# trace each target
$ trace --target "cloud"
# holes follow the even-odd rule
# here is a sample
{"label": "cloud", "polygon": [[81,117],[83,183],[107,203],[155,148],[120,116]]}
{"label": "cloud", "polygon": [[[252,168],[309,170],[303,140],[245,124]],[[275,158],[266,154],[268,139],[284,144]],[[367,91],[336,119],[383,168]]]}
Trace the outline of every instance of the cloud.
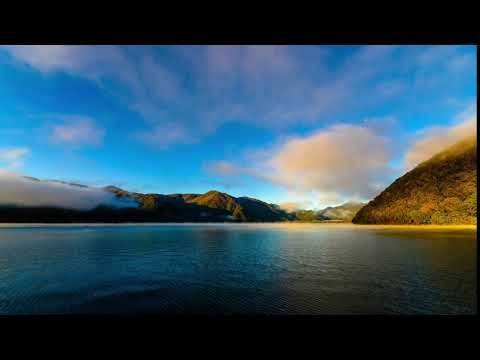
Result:
{"label": "cloud", "polygon": [[[57,46],[22,45],[0,47],[20,62],[47,75],[62,72],[92,81],[109,94],[120,98],[120,102],[143,117],[148,130],[136,137],[139,141],[162,148],[177,143],[187,143],[194,139],[198,141],[228,122],[240,122],[277,131],[293,125],[304,124],[309,125],[328,124],[328,119],[347,110],[372,108],[389,99],[409,101],[413,89],[417,98],[433,87],[442,88],[460,81],[462,74],[470,77],[476,62],[475,55],[461,46],[367,46],[351,47],[283,46],[252,45],[248,46],[162,46],[158,47],[136,46]],[[176,124],[177,129],[168,130],[172,123]],[[367,90],[375,89],[375,96]],[[164,132],[170,133],[165,141]]]}
{"label": "cloud", "polygon": [[23,162],[25,157],[30,153],[30,149],[23,147],[19,147],[15,148],[10,148],[0,149],[0,162],[5,164],[6,169],[11,170],[17,169],[23,166]]}
{"label": "cloud", "polygon": [[135,133],[133,136],[138,139],[147,144],[160,148],[165,148],[174,143],[182,143],[187,144],[196,142],[196,139],[191,135],[189,131],[180,124],[171,122],[171,123],[162,124],[156,125],[152,128],[148,130]]}
{"label": "cloud", "polygon": [[302,209],[306,209],[310,207],[311,207],[311,202],[307,201],[287,201],[289,202],[284,202],[279,204],[280,208],[287,211],[287,212],[291,212]]}
{"label": "cloud", "polygon": [[73,146],[90,145],[97,146],[102,144],[105,131],[97,125],[92,118],[80,116],[61,116],[60,118],[62,119],[60,124],[51,125],[49,128],[50,134],[50,141],[55,144],[65,144]]}
{"label": "cloud", "polygon": [[387,163],[390,159],[386,139],[375,134],[367,128],[350,125],[336,125],[306,137],[290,139],[277,150],[269,161],[273,173],[265,176],[275,183],[300,191],[315,191],[321,193],[339,193],[348,197],[356,196],[369,197],[376,193],[379,188],[373,184],[387,171]]}
{"label": "cloud", "polygon": [[470,136],[476,136],[477,128],[477,116],[472,114],[472,109],[467,109],[467,111],[463,112],[457,118],[461,120],[450,126],[438,127],[431,127],[423,130],[417,135],[417,139],[410,148],[406,154],[404,160],[406,169],[409,170],[422,162],[427,160],[444,149]]}
{"label": "cloud", "polygon": [[85,59],[82,48],[78,46],[48,45],[50,46],[34,45],[12,45],[10,46],[3,46],[4,49],[8,51],[17,58],[21,59],[24,63],[45,73],[57,70],[62,70],[68,72],[79,72],[85,65]]}
{"label": "cloud", "polygon": [[399,79],[393,79],[395,80],[391,80],[384,82],[380,83],[377,87],[377,89],[383,96],[388,97],[398,96],[400,93],[404,92],[407,87],[407,86],[403,80]]}
{"label": "cloud", "polygon": [[30,150],[27,148],[7,148],[9,149],[4,149],[0,150],[0,160],[7,161],[14,161],[19,159],[23,157],[28,154]]}
{"label": "cloud", "polygon": [[[41,72],[47,75],[56,72],[64,72],[76,76],[99,82],[108,77],[114,77],[119,79],[134,88],[138,86],[137,79],[133,76],[134,70],[133,65],[120,47],[114,46],[58,45],[3,45],[1,47],[17,59],[28,66]],[[123,68],[124,71],[118,71]]]}
{"label": "cloud", "polygon": [[31,206],[45,206],[69,208],[83,210],[88,210],[102,204],[119,207],[137,207],[136,202],[128,200],[123,201],[118,199],[111,193],[98,189],[74,186],[58,182],[33,180],[10,172],[0,172],[0,205]]}
{"label": "cloud", "polygon": [[246,169],[242,169],[239,167],[227,161],[216,161],[209,163],[205,168],[207,172],[215,175],[224,176],[234,176],[239,175],[246,172],[247,171]]}
{"label": "cloud", "polygon": [[368,199],[377,193],[385,184],[392,171],[387,164],[390,159],[390,153],[387,140],[370,129],[365,127],[342,124],[338,124],[304,137],[292,137],[275,147],[261,153],[256,164],[250,167],[241,167],[229,162],[223,161],[211,163],[208,168],[216,175],[229,176],[248,175],[278,185],[298,194],[309,194],[311,198],[315,198],[322,202],[338,202],[342,199]]}

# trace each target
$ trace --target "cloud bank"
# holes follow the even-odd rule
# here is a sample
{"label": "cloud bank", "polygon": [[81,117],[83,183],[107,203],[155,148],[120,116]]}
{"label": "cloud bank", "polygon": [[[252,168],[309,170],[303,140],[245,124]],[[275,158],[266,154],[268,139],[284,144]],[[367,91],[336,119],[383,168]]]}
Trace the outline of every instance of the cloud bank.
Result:
{"label": "cloud bank", "polygon": [[0,172],[0,205],[31,206],[41,206],[58,207],[82,210],[89,210],[101,205],[105,205],[117,207],[136,207],[137,203],[134,201],[117,199],[114,194],[95,188],[74,186],[58,182],[33,180],[16,174],[5,172]]}
{"label": "cloud bank", "polygon": [[451,126],[447,127],[433,127],[423,130],[418,136],[418,140],[415,141],[405,156],[405,166],[408,171],[422,162],[427,160],[444,149],[470,136],[476,136],[477,128],[477,119],[476,114],[468,118]]}

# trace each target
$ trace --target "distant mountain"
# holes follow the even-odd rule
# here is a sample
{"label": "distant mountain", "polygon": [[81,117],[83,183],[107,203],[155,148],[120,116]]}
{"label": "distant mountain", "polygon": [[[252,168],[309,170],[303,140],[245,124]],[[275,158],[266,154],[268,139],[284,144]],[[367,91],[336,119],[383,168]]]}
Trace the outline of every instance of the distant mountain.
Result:
{"label": "distant mountain", "polygon": [[476,137],[471,137],[454,145],[432,157],[398,179],[367,205],[361,209],[353,219],[353,223],[366,224],[476,224],[477,179],[476,172],[477,168],[476,164],[477,154]]}
{"label": "distant mountain", "polygon": [[317,211],[313,210],[308,210],[300,209],[294,211],[290,213],[291,217],[291,220],[297,221],[310,222],[315,222],[323,220],[318,214]]}
{"label": "distant mountain", "polygon": [[[133,204],[137,203],[139,207],[117,207],[106,205],[101,205],[91,210],[78,210],[66,208],[50,207],[0,206],[0,222],[61,222],[211,222],[268,222],[281,221],[290,217],[287,213],[274,204],[269,204],[257,199],[246,197],[234,197],[228,194],[216,191],[210,191],[204,194],[145,194],[134,192],[130,192],[115,186],[108,186],[100,189],[113,194],[119,200],[134,200]],[[58,183],[87,188],[87,186],[57,181]],[[42,181],[37,179],[28,179],[32,181]]]}
{"label": "distant mountain", "polygon": [[335,207],[328,207],[318,211],[312,210],[297,210],[291,213],[293,220],[310,222],[315,221],[341,221],[350,222],[355,215],[365,204],[365,203],[351,201]]}
{"label": "distant mountain", "polygon": [[347,202],[339,206],[333,207],[328,207],[318,212],[318,216],[323,220],[332,220],[351,221],[360,209],[366,205],[365,203],[350,201],[352,202]]}

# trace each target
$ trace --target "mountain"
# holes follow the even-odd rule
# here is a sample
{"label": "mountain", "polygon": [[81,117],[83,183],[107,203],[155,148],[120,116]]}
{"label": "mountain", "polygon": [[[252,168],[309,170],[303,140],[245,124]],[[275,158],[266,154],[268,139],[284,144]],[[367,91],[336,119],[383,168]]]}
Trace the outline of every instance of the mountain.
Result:
{"label": "mountain", "polygon": [[476,137],[471,137],[460,142],[435,155],[430,159],[422,163],[395,181],[372,201],[360,210],[352,221],[359,224],[476,224],[476,204],[477,196],[476,157]]}
{"label": "mountain", "polygon": [[308,210],[300,209],[294,211],[290,213],[292,217],[291,220],[297,221],[308,222],[315,222],[323,220],[320,216],[319,218],[317,211],[313,210]]}
{"label": "mountain", "polygon": [[208,207],[209,208],[228,210],[236,221],[257,221],[264,222],[284,220],[287,218],[287,214],[278,207],[272,204],[269,204],[257,199],[248,197],[240,197],[236,198],[224,193],[216,191],[210,191],[202,195],[191,198],[186,200],[187,203],[192,203]]}
{"label": "mountain", "polygon": [[328,207],[318,212],[318,216],[323,220],[332,220],[351,221],[360,209],[366,205],[365,203],[350,201],[352,202],[347,202],[339,206],[333,207]]}
{"label": "mountain", "polygon": [[335,207],[328,207],[318,211],[312,210],[297,210],[291,213],[293,220],[309,222],[324,221],[341,221],[350,222],[355,215],[365,204],[365,203],[351,201]]}
{"label": "mountain", "polygon": [[[47,223],[58,222],[163,222],[268,222],[281,221],[286,219],[290,216],[274,204],[269,204],[257,199],[246,197],[234,197],[228,194],[217,191],[210,191],[204,194],[145,194],[134,192],[130,192],[115,186],[108,186],[100,189],[113,194],[119,200],[134,200],[133,204],[137,203],[138,207],[121,207],[110,205],[102,205],[90,210],[77,210],[68,208],[37,206],[0,206],[0,222],[43,222]],[[59,181],[57,182],[78,187],[88,187],[80,184],[72,184]],[[42,181],[37,179],[28,179],[32,181]]]}
{"label": "mountain", "polygon": [[247,221],[244,211],[243,207],[237,202],[235,198],[225,193],[220,192],[216,191],[210,191],[202,195],[194,197],[184,201],[187,203],[191,203],[206,207],[210,209],[219,209],[227,211],[232,218],[239,221]]}
{"label": "mountain", "polygon": [[139,203],[141,208],[148,209],[160,209],[167,206],[174,206],[177,210],[181,211],[188,208],[192,209],[196,207],[200,212],[202,217],[207,218],[213,216],[223,216],[223,220],[246,222],[265,222],[285,220],[288,216],[283,210],[273,204],[269,204],[257,199],[246,197],[234,197],[228,194],[217,191],[210,191],[204,194],[168,194],[170,195],[128,193],[121,189],[111,187],[103,189],[113,192],[120,197],[130,197],[136,199]]}
{"label": "mountain", "polygon": [[247,221],[250,219],[257,219],[256,221],[266,222],[286,220],[291,218],[289,214],[288,214],[277,205],[275,204],[267,203],[255,198],[247,197],[240,197],[235,200],[243,207],[243,211]]}

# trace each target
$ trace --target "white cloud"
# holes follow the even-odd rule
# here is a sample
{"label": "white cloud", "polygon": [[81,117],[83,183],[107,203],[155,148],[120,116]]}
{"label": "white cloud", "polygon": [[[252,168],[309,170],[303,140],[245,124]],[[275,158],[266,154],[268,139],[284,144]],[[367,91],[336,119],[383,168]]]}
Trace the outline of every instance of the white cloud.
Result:
{"label": "white cloud", "polygon": [[2,163],[5,165],[5,169],[9,170],[13,170],[21,168],[23,166],[23,162],[25,158],[30,152],[30,148],[20,147],[15,148],[8,148],[0,149],[0,164]]}
{"label": "white cloud", "polygon": [[116,199],[114,195],[100,189],[79,187],[52,181],[38,181],[29,179],[17,174],[5,171],[0,172],[0,205],[33,206],[46,206],[70,208],[84,210],[88,210],[102,204],[120,207],[127,207],[137,206],[135,202],[131,201],[123,201]]}
{"label": "white cloud", "polygon": [[[162,56],[145,46],[54,46],[22,45],[1,47],[19,61],[45,74],[63,72],[93,81],[110,94],[118,97],[132,110],[141,114],[150,130],[159,136],[136,136],[139,140],[157,146],[155,138],[160,139],[159,147],[188,142],[187,138],[201,139],[228,122],[242,122],[277,130],[296,124],[320,124],[347,109],[374,107],[386,99],[412,93],[413,88],[417,97],[432,86],[443,86],[459,80],[459,73],[470,75],[475,56],[465,52],[462,46],[367,46],[351,48],[335,61],[330,61],[331,49],[317,46],[173,46],[161,47]],[[175,129],[167,141],[162,142],[162,129],[170,127],[173,122],[182,134]],[[374,97],[367,89],[376,89]],[[404,78],[406,71],[414,77]],[[450,76],[453,70],[456,76]]]}
{"label": "white cloud", "polygon": [[136,132],[133,136],[138,139],[145,143],[153,146],[159,148],[165,148],[174,143],[182,143],[187,144],[196,142],[196,140],[190,133],[188,129],[184,128],[181,124],[177,123],[169,122],[171,123],[159,124],[154,126],[150,129],[146,131]]}
{"label": "white cloud", "polygon": [[35,45],[13,45],[11,46],[3,46],[3,48],[7,50],[16,57],[20,59],[26,64],[43,72],[49,72],[59,70],[70,72],[79,72],[85,65],[85,57],[82,56],[83,52],[82,47],[78,46],[48,45],[49,46]]}
{"label": "white cloud", "polygon": [[473,107],[463,112],[457,116],[458,121],[450,126],[444,126],[430,127],[422,131],[417,135],[417,139],[410,148],[406,154],[404,159],[406,169],[409,170],[413,168],[417,165],[433,156],[444,149],[468,137],[475,136],[476,138],[477,126],[477,116],[473,114]]}
{"label": "white cloud", "polygon": [[51,142],[57,144],[64,144],[73,146],[90,145],[100,145],[102,144],[105,131],[95,123],[95,122],[92,118],[80,116],[59,116],[61,122],[50,126],[49,129]]}
{"label": "white cloud", "polygon": [[[368,80],[380,68],[371,64],[384,64],[394,47],[366,47],[353,54],[343,67],[333,72],[327,69],[326,62],[328,51],[320,47],[308,46],[243,46],[171,47],[167,50],[181,50],[192,64],[191,69],[181,74],[172,71],[145,47],[91,46],[60,46],[22,45],[2,47],[18,60],[44,73],[63,72],[92,80],[111,93],[120,96],[130,108],[141,113],[152,128],[166,126],[165,122],[173,121],[185,128],[192,128],[198,137],[205,135],[227,121],[243,121],[260,123],[268,127],[284,126],[296,122],[315,122],[319,114],[333,111],[345,102],[361,82]],[[194,109],[199,118],[191,119],[180,114],[187,109]],[[125,91],[112,88],[106,80],[115,80],[115,84],[124,84]],[[187,77],[191,81],[190,90],[185,87],[183,81]],[[202,92],[201,98],[191,96],[191,90]],[[182,142],[184,137],[180,136],[177,141]]]}
{"label": "white cloud", "polygon": [[31,151],[27,148],[19,147],[21,148],[14,148],[0,149],[0,160],[7,161],[13,161],[22,158],[30,152]]}
{"label": "white cloud", "polygon": [[46,74],[57,72],[62,72],[96,81],[100,81],[107,77],[115,77],[135,88],[139,85],[134,75],[135,69],[124,52],[118,46],[110,46],[62,45],[5,45],[1,47],[23,63]]}
{"label": "white cloud", "polygon": [[310,201],[286,201],[288,202],[283,202],[279,204],[280,208],[287,211],[288,212],[292,212],[298,210],[311,208],[312,204]]}
{"label": "white cloud", "polygon": [[460,121],[458,122],[465,121],[478,118],[477,117],[477,109],[476,98],[475,101],[470,103],[466,106],[465,110],[461,111],[455,118],[455,120]]}

